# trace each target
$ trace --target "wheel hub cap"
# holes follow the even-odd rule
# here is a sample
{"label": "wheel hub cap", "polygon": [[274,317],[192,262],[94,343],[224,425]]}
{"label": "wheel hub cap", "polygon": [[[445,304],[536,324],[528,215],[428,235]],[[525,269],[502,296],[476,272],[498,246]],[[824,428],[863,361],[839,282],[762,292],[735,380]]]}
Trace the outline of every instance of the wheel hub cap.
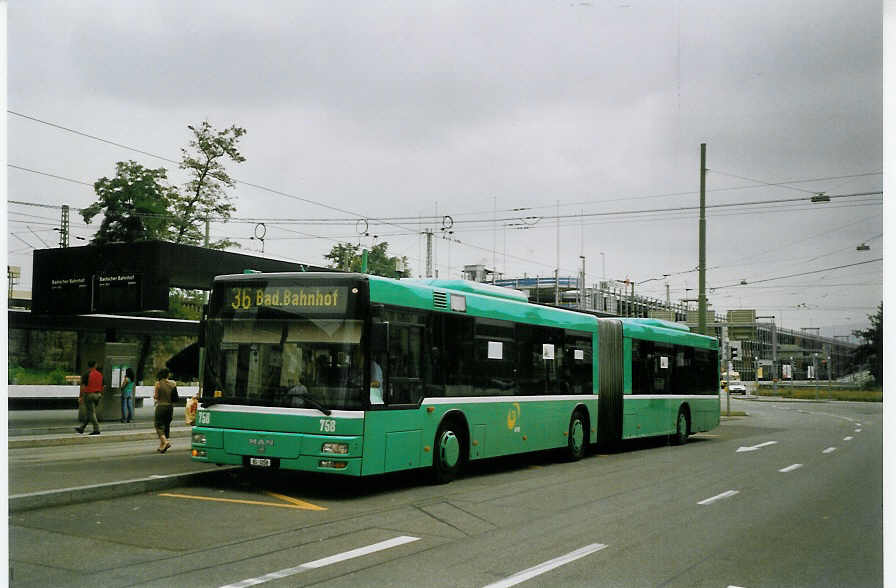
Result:
{"label": "wheel hub cap", "polygon": [[460,447],[458,439],[452,431],[446,431],[442,436],[439,443],[440,457],[441,462],[445,467],[450,468],[454,467],[457,463],[460,455]]}

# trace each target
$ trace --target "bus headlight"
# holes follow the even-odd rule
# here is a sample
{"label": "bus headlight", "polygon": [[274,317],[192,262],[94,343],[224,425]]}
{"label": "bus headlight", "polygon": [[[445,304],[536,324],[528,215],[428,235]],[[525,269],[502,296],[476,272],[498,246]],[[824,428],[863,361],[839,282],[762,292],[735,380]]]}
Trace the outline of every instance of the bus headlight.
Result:
{"label": "bus headlight", "polygon": [[205,444],[207,443],[207,439],[205,434],[199,433],[193,433],[192,436],[192,442],[196,444]]}
{"label": "bus headlight", "polygon": [[193,457],[201,457],[203,458],[207,457],[207,451],[205,450],[201,450],[193,449],[191,453]]}
{"label": "bus headlight", "polygon": [[321,468],[342,469],[347,468],[347,462],[343,461],[327,460],[320,460],[319,465]]}
{"label": "bus headlight", "polygon": [[348,444],[344,443],[327,442],[323,443],[321,451],[323,453],[348,454],[349,450]]}

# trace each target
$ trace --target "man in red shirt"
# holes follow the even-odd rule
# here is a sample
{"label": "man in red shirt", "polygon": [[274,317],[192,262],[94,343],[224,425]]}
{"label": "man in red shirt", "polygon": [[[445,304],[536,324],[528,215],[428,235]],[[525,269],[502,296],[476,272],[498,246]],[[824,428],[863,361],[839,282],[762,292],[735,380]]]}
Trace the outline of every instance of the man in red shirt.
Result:
{"label": "man in red shirt", "polygon": [[81,396],[81,401],[85,403],[85,420],[80,427],[74,428],[79,434],[83,434],[88,422],[92,423],[93,429],[91,435],[100,435],[98,422],[96,416],[96,408],[101,399],[103,390],[103,375],[95,367],[95,361],[91,360],[88,363],[89,371],[82,377]]}

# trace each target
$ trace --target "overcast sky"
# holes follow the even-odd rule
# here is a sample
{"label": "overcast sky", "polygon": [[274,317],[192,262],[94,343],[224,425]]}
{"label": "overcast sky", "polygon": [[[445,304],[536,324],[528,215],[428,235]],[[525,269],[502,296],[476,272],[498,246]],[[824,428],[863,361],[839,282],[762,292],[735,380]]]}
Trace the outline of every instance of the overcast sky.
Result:
{"label": "overcast sky", "polygon": [[[673,1],[407,2],[48,2],[12,0],[8,9],[8,109],[21,114],[176,160],[189,139],[187,125],[207,119],[218,128],[236,124],[248,130],[239,147],[247,162],[228,166],[232,176],[288,195],[237,185],[235,221],[212,225],[212,235],[241,241],[244,252],[260,252],[261,241],[250,240],[259,218],[265,220],[264,255],[321,265],[334,243],[388,241],[390,253],[408,257],[414,276],[425,271],[423,229],[440,234],[445,214],[454,221],[452,241],[436,239],[439,277],[457,277],[464,264],[484,263],[511,277],[551,275],[557,264],[558,201],[560,217],[559,273],[574,276],[584,254],[588,283],[606,278],[641,282],[667,274],[673,299],[696,297],[698,253],[698,211],[699,197],[699,143],[707,143],[707,282],[713,309],[756,308],[786,328],[827,327],[825,334],[846,334],[875,309],[882,296],[882,263],[874,262],[815,273],[810,272],[882,258],[882,195],[841,197],[826,203],[797,202],[711,208],[715,205],[878,192],[882,189],[882,19],[879,1]],[[133,159],[148,167],[167,167],[175,185],[186,178],[170,163],[11,114],[8,118],[9,164],[86,183],[80,184],[14,168],[8,171],[8,199],[81,208],[95,201],[91,183],[114,172],[115,161]],[[58,210],[8,204],[9,264],[23,266],[22,287],[30,288],[32,250],[57,243]],[[663,278],[639,284],[635,292],[665,298]],[[86,225],[73,213],[71,235],[89,238],[100,224]],[[344,219],[340,225],[308,224],[307,219]],[[358,235],[358,219],[367,219],[370,236]],[[611,214],[642,210],[659,210],[649,214]]]}

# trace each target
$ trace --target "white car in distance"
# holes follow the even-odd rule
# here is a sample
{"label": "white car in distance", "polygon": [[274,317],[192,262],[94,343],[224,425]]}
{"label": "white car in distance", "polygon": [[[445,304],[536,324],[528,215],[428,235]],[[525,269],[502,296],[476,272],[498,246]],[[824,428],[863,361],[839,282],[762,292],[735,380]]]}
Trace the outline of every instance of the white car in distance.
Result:
{"label": "white car in distance", "polygon": [[733,381],[728,384],[728,390],[730,394],[741,394],[745,395],[747,391],[745,384],[742,382],[737,381]]}

